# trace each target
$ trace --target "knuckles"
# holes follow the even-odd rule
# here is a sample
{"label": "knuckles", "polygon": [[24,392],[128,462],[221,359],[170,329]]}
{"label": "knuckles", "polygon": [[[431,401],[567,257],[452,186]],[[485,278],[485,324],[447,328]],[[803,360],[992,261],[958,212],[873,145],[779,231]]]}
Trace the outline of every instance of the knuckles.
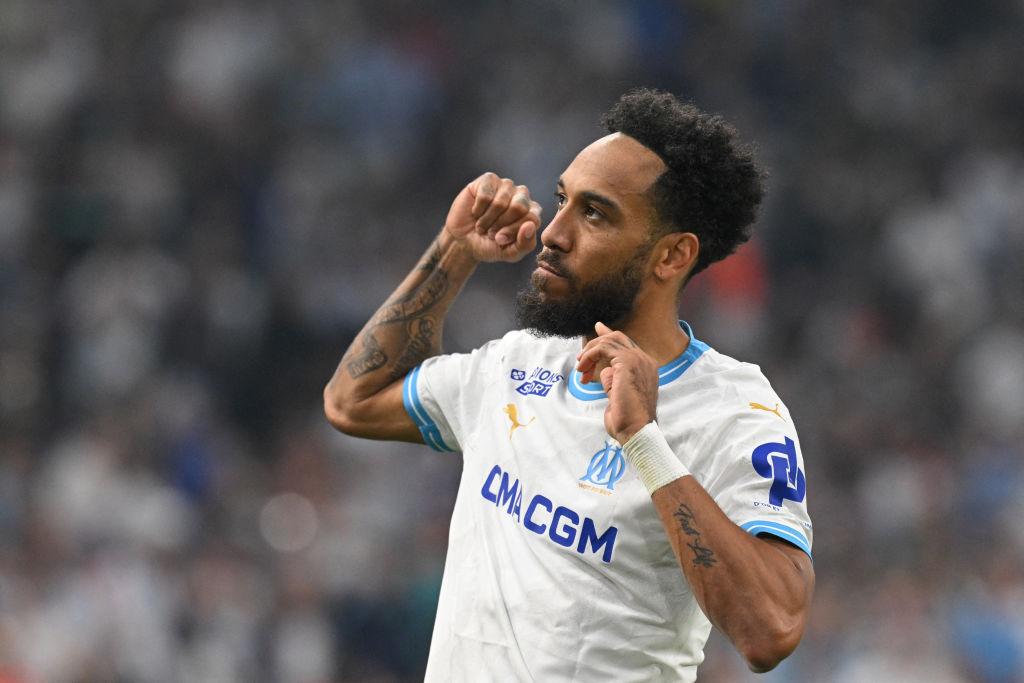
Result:
{"label": "knuckles", "polygon": [[492,172],[487,172],[483,174],[472,184],[476,186],[476,196],[485,198],[493,196],[497,189],[499,179],[497,175]]}
{"label": "knuckles", "polygon": [[532,201],[528,187],[524,185],[515,183],[512,179],[500,177],[493,172],[486,172],[477,178],[471,185],[476,196],[486,199],[501,199],[509,202],[513,201],[524,204],[529,209],[538,203]]}

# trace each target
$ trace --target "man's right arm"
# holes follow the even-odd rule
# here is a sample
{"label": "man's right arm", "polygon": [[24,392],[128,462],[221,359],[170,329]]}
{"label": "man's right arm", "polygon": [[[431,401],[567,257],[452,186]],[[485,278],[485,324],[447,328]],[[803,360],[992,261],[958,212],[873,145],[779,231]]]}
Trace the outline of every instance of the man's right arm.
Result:
{"label": "man's right arm", "polygon": [[443,229],[414,269],[366,324],[347,350],[324,392],[325,413],[332,425],[343,432],[359,437],[423,442],[422,435],[403,407],[402,381],[407,372],[428,358],[440,354],[443,322],[452,302],[480,261],[517,261],[533,250],[540,221],[540,205],[530,200],[528,189],[488,172],[467,185],[453,202]]}

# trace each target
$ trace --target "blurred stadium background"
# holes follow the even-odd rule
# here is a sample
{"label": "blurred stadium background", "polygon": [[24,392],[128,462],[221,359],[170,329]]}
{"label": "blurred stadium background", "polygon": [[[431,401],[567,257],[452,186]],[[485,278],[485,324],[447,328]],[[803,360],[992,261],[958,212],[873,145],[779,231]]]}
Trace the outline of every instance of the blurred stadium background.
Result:
{"label": "blurred stadium background", "polygon": [[[667,88],[735,122],[773,173],[756,240],[688,288],[682,312],[703,338],[725,352],[761,364],[797,418],[807,459],[818,585],[811,624],[798,653],[762,681],[1010,683],[1024,678],[1024,6],[1019,0],[810,2],[425,2],[0,0],[0,681],[413,681],[422,676],[460,462],[421,447],[365,442],[332,433],[321,415],[321,389],[353,335],[429,243],[459,187],[486,168],[527,183],[550,211],[554,180],[579,148],[600,134],[597,117],[623,90],[639,84]],[[447,350],[465,350],[506,331],[512,297],[530,267],[483,268],[460,299],[446,329]],[[701,681],[752,680],[725,642],[714,637]]]}

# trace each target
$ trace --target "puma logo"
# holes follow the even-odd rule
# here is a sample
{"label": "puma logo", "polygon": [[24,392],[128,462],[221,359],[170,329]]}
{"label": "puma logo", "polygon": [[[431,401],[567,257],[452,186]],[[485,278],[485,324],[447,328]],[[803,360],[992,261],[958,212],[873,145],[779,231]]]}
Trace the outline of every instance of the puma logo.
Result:
{"label": "puma logo", "polygon": [[531,417],[529,421],[525,424],[520,422],[517,415],[517,409],[515,405],[510,403],[506,405],[503,411],[508,417],[511,422],[509,433],[509,440],[511,440],[513,434],[516,429],[521,427],[525,427],[532,423],[535,419],[535,417]]}
{"label": "puma logo", "polygon": [[757,410],[761,410],[772,413],[781,419],[785,420],[785,418],[780,414],[779,410],[780,404],[776,403],[774,410],[762,404],[754,402],[749,403],[750,408]]}

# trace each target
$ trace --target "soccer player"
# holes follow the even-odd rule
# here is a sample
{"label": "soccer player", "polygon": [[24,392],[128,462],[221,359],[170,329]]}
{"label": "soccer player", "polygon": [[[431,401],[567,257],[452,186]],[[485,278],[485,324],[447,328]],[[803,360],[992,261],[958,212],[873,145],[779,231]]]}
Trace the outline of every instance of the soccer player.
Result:
{"label": "soccer player", "polygon": [[557,181],[555,216],[540,234],[539,266],[517,301],[518,329],[467,354],[440,354],[443,320],[454,298],[480,262],[517,261],[533,250],[542,212],[525,187],[487,172],[462,189],[452,204],[441,232],[418,264],[356,337],[324,392],[326,417],[341,431],[361,437],[422,442],[440,451],[461,451],[463,466],[427,671],[430,681],[694,681],[712,622],[729,638],[754,671],[767,671],[792,652],[803,632],[814,581],[803,462],[792,418],[757,366],[730,359],[698,339],[689,325],[677,319],[679,291],[693,275],[733,252],[747,238],[762,196],[762,175],[732,127],[665,93],[643,89],[624,95],[602,119],[609,133],[582,150]]}

